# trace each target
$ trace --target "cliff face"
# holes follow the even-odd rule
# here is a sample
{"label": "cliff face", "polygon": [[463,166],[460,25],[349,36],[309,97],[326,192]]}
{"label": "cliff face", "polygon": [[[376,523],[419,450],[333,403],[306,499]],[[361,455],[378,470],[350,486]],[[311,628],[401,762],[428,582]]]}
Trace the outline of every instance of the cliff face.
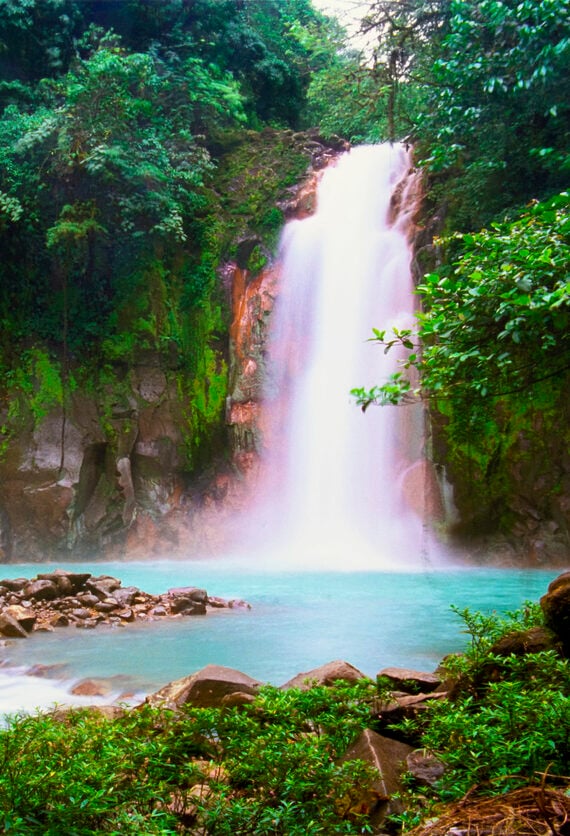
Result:
{"label": "cliff face", "polygon": [[119,313],[125,349],[123,354],[115,340],[114,359],[101,366],[71,358],[67,367],[37,342],[27,353],[26,365],[14,370],[0,400],[0,561],[16,561],[95,557],[143,557],[200,554],[217,550],[224,541],[225,518],[243,503],[259,447],[259,405],[264,367],[265,336],[278,277],[273,261],[279,221],[310,212],[314,174],[343,146],[331,147],[310,135],[267,131],[248,135],[220,150],[216,185],[220,216],[228,222],[216,228],[217,242],[210,250],[227,256],[216,268],[217,284],[199,310],[184,311],[184,295],[189,267],[198,257],[170,254],[157,257]]}

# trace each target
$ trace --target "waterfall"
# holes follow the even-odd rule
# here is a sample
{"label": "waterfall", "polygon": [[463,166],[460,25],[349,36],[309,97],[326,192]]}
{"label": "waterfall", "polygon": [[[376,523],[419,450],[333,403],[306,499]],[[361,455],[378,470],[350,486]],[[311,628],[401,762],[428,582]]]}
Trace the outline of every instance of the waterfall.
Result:
{"label": "waterfall", "polygon": [[413,212],[413,177],[409,155],[401,145],[356,146],[325,171],[318,188],[316,213],[307,219],[290,221],[284,229],[280,250],[281,278],[273,318],[264,401],[267,415],[261,485],[262,506],[253,523],[265,551],[278,547],[286,564],[356,568],[394,568],[419,564],[422,548],[421,496],[410,504],[410,487],[404,478],[422,459],[422,413],[420,407],[377,407],[362,414],[349,394],[352,387],[370,387],[385,380],[397,367],[397,351],[385,354],[381,345],[369,342],[373,328],[410,327],[415,317],[408,236]]}

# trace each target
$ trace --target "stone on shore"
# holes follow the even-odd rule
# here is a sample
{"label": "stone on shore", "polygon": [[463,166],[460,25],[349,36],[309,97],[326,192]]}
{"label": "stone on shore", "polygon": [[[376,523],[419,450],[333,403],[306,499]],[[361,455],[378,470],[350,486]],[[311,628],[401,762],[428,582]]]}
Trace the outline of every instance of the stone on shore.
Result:
{"label": "stone on shore", "polygon": [[198,707],[212,707],[221,705],[226,696],[237,693],[249,695],[255,695],[263,683],[237,670],[222,666],[210,664],[189,676],[177,680],[168,684],[158,691],[148,696],[145,702],[153,706],[174,709],[189,704]]}
{"label": "stone on shore", "polygon": [[389,684],[398,690],[413,694],[424,693],[428,693],[435,690],[441,683],[440,677],[436,674],[399,667],[388,667],[381,670],[377,675],[377,680],[387,680]]}
{"label": "stone on shore", "polygon": [[361,760],[375,768],[378,774],[370,789],[359,792],[356,786],[353,791],[356,795],[351,808],[356,812],[368,815],[375,827],[382,823],[388,815],[401,814],[403,807],[397,796],[403,789],[401,777],[406,768],[406,760],[413,751],[411,746],[381,735],[370,729],[365,729],[347,751],[341,761]]}
{"label": "stone on shore", "polygon": [[307,672],[303,672],[298,674],[280,687],[285,690],[292,688],[297,688],[301,690],[307,690],[316,685],[332,686],[338,680],[353,683],[366,678],[363,673],[346,661],[340,660],[335,660]]}

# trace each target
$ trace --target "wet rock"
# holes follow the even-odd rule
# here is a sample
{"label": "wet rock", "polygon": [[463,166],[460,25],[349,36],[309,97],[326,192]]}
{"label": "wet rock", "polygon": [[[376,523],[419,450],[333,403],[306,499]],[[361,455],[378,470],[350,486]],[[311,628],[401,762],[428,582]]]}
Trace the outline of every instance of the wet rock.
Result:
{"label": "wet rock", "polygon": [[208,605],[214,608],[228,608],[229,604],[227,600],[216,596],[208,596],[207,601]]}
{"label": "wet rock", "polygon": [[109,684],[99,680],[89,679],[85,679],[76,684],[71,690],[71,693],[77,696],[107,696],[110,692]]}
{"label": "wet rock", "polygon": [[126,608],[115,613],[119,619],[125,622],[132,622],[136,619],[136,615],[134,611],[130,608]]}
{"label": "wet rock", "polygon": [[413,694],[424,693],[428,693],[435,690],[441,683],[441,678],[436,674],[418,671],[411,669],[396,667],[389,667],[381,670],[377,675],[377,679],[386,681],[390,686],[394,686],[394,689]]}
{"label": "wet rock", "polygon": [[90,615],[90,611],[84,608],[76,608],[71,611],[72,616],[77,619],[87,619]]}
{"label": "wet rock", "polygon": [[38,601],[49,601],[59,597],[59,591],[56,585],[53,581],[46,578],[32,581],[24,588],[23,593],[26,598]]}
{"label": "wet rock", "polygon": [[226,696],[237,692],[255,696],[262,683],[239,671],[227,667],[216,665],[209,665],[195,673],[170,683],[147,698],[146,702],[156,707],[175,708],[188,704],[198,707],[211,707],[219,705]]}
{"label": "wet rock", "polygon": [[335,660],[308,672],[300,673],[280,687],[284,690],[294,688],[298,688],[302,690],[307,690],[316,685],[332,686],[335,682],[340,680],[353,683],[366,678],[364,674],[346,661],[339,660]]}
{"label": "wet rock", "polygon": [[113,597],[121,606],[126,607],[130,606],[140,591],[135,587],[129,586],[131,587],[118,588],[113,591]]}
{"label": "wet rock", "polygon": [[19,578],[15,579],[4,579],[0,581],[0,588],[2,588],[14,592],[19,592],[23,590],[25,586],[29,584],[29,580],[25,578]]}
{"label": "wet rock", "polygon": [[50,665],[40,664],[35,664],[27,670],[26,675],[42,678],[55,679],[61,679],[65,677],[65,664],[54,664]]}
{"label": "wet rock", "polygon": [[231,609],[242,609],[251,610],[251,605],[247,602],[243,600],[239,599],[233,599],[228,601],[228,607]]}
{"label": "wet rock", "polygon": [[175,614],[179,613],[185,616],[204,615],[207,613],[207,608],[205,603],[196,601],[189,598],[180,597],[174,599],[171,605],[171,612]]}
{"label": "wet rock", "polygon": [[17,620],[4,612],[5,613],[0,613],[0,634],[1,634],[9,638],[26,638],[28,635],[27,631],[21,626]]}
{"label": "wet rock", "polygon": [[168,596],[176,600],[180,598],[187,599],[196,602],[205,604],[208,599],[207,590],[191,586],[187,587],[172,588],[168,590]]}
{"label": "wet rock", "polygon": [[77,597],[81,604],[87,607],[93,607],[100,602],[100,598],[89,591],[85,593],[79,593]]}
{"label": "wet rock", "polygon": [[110,576],[101,576],[96,578],[90,578],[86,583],[86,589],[101,600],[108,597],[112,593],[120,587],[120,581],[117,579]]}
{"label": "wet rock", "polygon": [[31,632],[37,620],[37,616],[35,612],[29,608],[26,608],[19,605],[10,605],[4,610],[4,614],[16,620],[27,633]]}
{"label": "wet rock", "polygon": [[168,615],[168,613],[165,607],[160,605],[155,607],[150,611],[153,616],[164,617]]}
{"label": "wet rock", "polygon": [[87,619],[77,621],[75,625],[77,629],[87,629],[85,630],[95,629],[98,623],[96,619],[86,618]]}

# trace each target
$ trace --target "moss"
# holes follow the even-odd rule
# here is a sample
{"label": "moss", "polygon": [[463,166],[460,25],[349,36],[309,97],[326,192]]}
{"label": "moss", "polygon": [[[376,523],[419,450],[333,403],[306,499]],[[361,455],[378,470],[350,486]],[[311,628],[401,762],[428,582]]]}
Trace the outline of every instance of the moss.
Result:
{"label": "moss", "polygon": [[307,171],[311,158],[306,136],[288,131],[278,131],[267,129],[261,132],[243,132],[226,140],[225,145],[216,147],[219,155],[218,167],[213,179],[213,187],[220,196],[221,207],[227,220],[224,243],[224,252],[231,257],[233,246],[242,238],[256,234],[260,237],[263,247],[270,253],[275,247],[284,217],[278,205],[287,198],[289,189],[300,181]]}

